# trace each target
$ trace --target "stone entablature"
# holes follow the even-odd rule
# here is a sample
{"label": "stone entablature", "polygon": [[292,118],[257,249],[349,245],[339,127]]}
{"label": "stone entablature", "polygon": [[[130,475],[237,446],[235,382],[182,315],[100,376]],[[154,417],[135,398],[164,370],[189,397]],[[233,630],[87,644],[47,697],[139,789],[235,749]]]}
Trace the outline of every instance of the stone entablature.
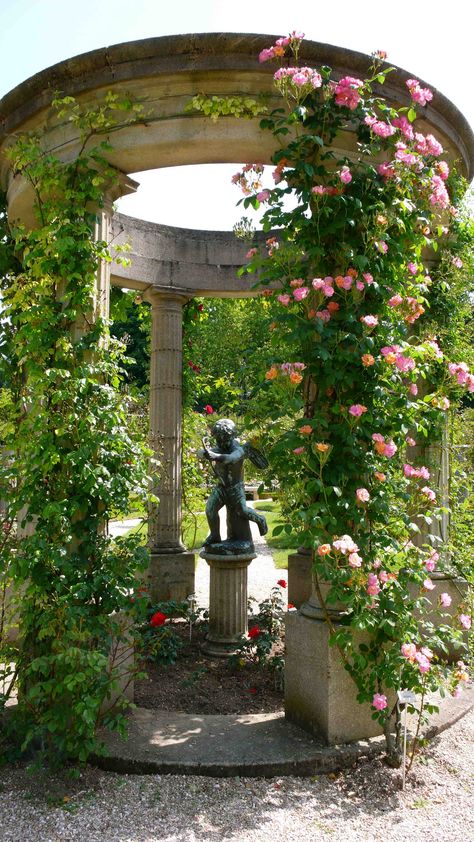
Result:
{"label": "stone entablature", "polygon": [[151,287],[161,291],[178,290],[189,296],[217,297],[244,297],[256,294],[252,289],[255,279],[248,276],[237,277],[238,269],[246,262],[245,256],[249,246],[237,238],[232,232],[204,231],[177,228],[140,220],[120,214],[114,214],[112,222],[112,241],[116,243],[130,243],[131,249],[128,255],[131,263],[127,266],[112,264],[111,283],[117,286],[141,290]]}
{"label": "stone entablature", "polygon": [[[67,158],[73,157],[78,146],[73,127],[52,118],[49,108],[52,93],[58,90],[77,97],[84,104],[97,102],[108,90],[128,95],[144,102],[147,113],[146,123],[128,126],[114,133],[110,162],[120,171],[127,174],[162,167],[203,163],[269,162],[274,144],[271,134],[260,129],[259,118],[238,120],[233,117],[224,117],[214,122],[200,113],[183,111],[186,105],[195,94],[267,96],[269,107],[280,102],[273,99],[273,65],[258,63],[258,53],[275,39],[269,35],[216,33],[170,36],[125,43],[83,54],[38,73],[18,86],[0,101],[0,186],[8,189],[10,210],[14,217],[29,219],[31,202],[24,185],[12,175],[2,150],[13,133],[41,126],[48,125],[48,146],[57,148]],[[446,149],[448,161],[459,160],[461,171],[470,178],[474,172],[474,136],[464,116],[446,97],[438,91],[417,124],[421,131],[434,133]],[[331,65],[335,77],[364,75],[369,70],[371,59],[362,53],[306,40],[301,49],[301,63],[314,66]],[[409,95],[404,82],[411,75],[398,68],[388,79],[382,90],[387,99],[395,104],[409,105]],[[349,154],[354,147],[354,136],[349,131],[339,138],[339,152]]]}

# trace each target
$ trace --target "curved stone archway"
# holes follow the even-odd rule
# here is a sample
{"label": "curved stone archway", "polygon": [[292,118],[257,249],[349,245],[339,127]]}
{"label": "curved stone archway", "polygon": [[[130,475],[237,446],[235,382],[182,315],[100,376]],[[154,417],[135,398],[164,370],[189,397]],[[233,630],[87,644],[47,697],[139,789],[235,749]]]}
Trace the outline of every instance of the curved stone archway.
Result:
{"label": "curved stone archway", "polygon": [[[114,133],[110,162],[123,174],[186,164],[215,163],[269,162],[273,151],[271,134],[261,132],[258,118],[248,120],[225,117],[213,122],[199,113],[185,112],[185,106],[195,94],[227,96],[245,94],[253,97],[266,96],[271,109],[273,66],[258,63],[258,52],[274,40],[274,35],[216,34],[183,35],[149,39],[116,45],[81,55],[48,68],[22,83],[0,101],[0,186],[8,190],[10,210],[14,217],[29,218],[31,202],[23,183],[13,176],[3,152],[13,133],[40,127],[47,127],[47,145],[65,157],[73,157],[78,146],[72,126],[53,119],[49,109],[52,93],[57,90],[74,96],[83,104],[96,103],[109,91],[127,93],[144,103],[147,115],[146,123],[128,126]],[[447,98],[438,92],[419,122],[421,131],[434,131],[446,149],[448,160],[458,160],[462,172],[470,178],[474,172],[474,136],[465,118]],[[301,62],[314,66],[326,64],[332,67],[336,78],[345,75],[362,75],[368,71],[372,59],[358,52],[316,42],[302,42]],[[398,68],[388,78],[383,90],[387,100],[403,105],[410,104],[405,82],[410,74]],[[349,132],[343,136],[341,151],[350,152],[355,139]]]}

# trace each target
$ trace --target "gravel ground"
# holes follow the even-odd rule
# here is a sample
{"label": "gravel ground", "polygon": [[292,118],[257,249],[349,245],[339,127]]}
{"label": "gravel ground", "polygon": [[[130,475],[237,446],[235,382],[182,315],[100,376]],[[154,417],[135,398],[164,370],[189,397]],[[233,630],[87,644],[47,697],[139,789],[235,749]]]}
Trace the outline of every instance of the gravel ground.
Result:
{"label": "gravel ground", "polygon": [[295,842],[305,836],[318,841],[347,842],[461,842],[474,838],[474,776],[473,763],[474,710],[430,744],[408,777],[406,792],[401,792],[401,772],[388,769],[381,761],[361,762],[354,769],[335,775],[319,775],[312,778],[232,779],[174,776],[127,776],[86,768],[76,782],[60,775],[52,777],[18,767],[0,769],[0,839],[4,842],[63,842],[210,842]]}

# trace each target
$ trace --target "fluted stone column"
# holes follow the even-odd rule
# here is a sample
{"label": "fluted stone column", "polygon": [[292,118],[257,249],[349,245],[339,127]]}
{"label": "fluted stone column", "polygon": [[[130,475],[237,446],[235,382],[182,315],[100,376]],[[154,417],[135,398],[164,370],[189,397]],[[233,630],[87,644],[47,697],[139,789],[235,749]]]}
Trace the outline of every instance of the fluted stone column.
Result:
{"label": "fluted stone column", "polygon": [[221,556],[208,552],[204,549],[200,554],[206,560],[210,567],[209,631],[203,649],[206,653],[216,656],[227,656],[236,650],[241,635],[246,635],[248,628],[248,588],[247,573],[249,564],[256,556],[255,551],[243,555]]}
{"label": "fluted stone column", "polygon": [[144,295],[151,304],[152,320],[150,386],[150,445],[155,459],[160,464],[152,464],[152,491],[159,499],[159,503],[151,503],[149,515],[149,544],[151,559],[149,574],[149,583],[153,600],[173,599],[182,600],[194,591],[194,554],[186,551],[181,541],[181,470],[182,448],[182,309],[187,298],[171,291],[165,293],[151,289]]}

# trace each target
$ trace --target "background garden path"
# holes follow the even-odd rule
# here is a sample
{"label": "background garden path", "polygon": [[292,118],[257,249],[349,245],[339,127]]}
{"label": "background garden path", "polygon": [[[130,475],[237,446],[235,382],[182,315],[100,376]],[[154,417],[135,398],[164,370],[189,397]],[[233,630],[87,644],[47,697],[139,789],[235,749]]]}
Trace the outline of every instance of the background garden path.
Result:
{"label": "background garden path", "polygon": [[[251,530],[257,556],[251,563],[248,569],[248,596],[259,603],[270,595],[270,591],[280,578],[287,581],[287,572],[276,569],[271,552],[264,537],[259,535],[258,528],[255,523],[250,523]],[[204,608],[209,607],[209,582],[210,570],[206,561],[200,558],[196,550],[197,560],[195,585],[196,601],[198,606]],[[139,523],[139,519],[129,519],[121,521],[113,521],[109,523],[109,532],[113,537],[124,534],[131,528]],[[220,512],[222,533],[225,534],[225,508]],[[252,506],[251,501],[247,505]]]}

